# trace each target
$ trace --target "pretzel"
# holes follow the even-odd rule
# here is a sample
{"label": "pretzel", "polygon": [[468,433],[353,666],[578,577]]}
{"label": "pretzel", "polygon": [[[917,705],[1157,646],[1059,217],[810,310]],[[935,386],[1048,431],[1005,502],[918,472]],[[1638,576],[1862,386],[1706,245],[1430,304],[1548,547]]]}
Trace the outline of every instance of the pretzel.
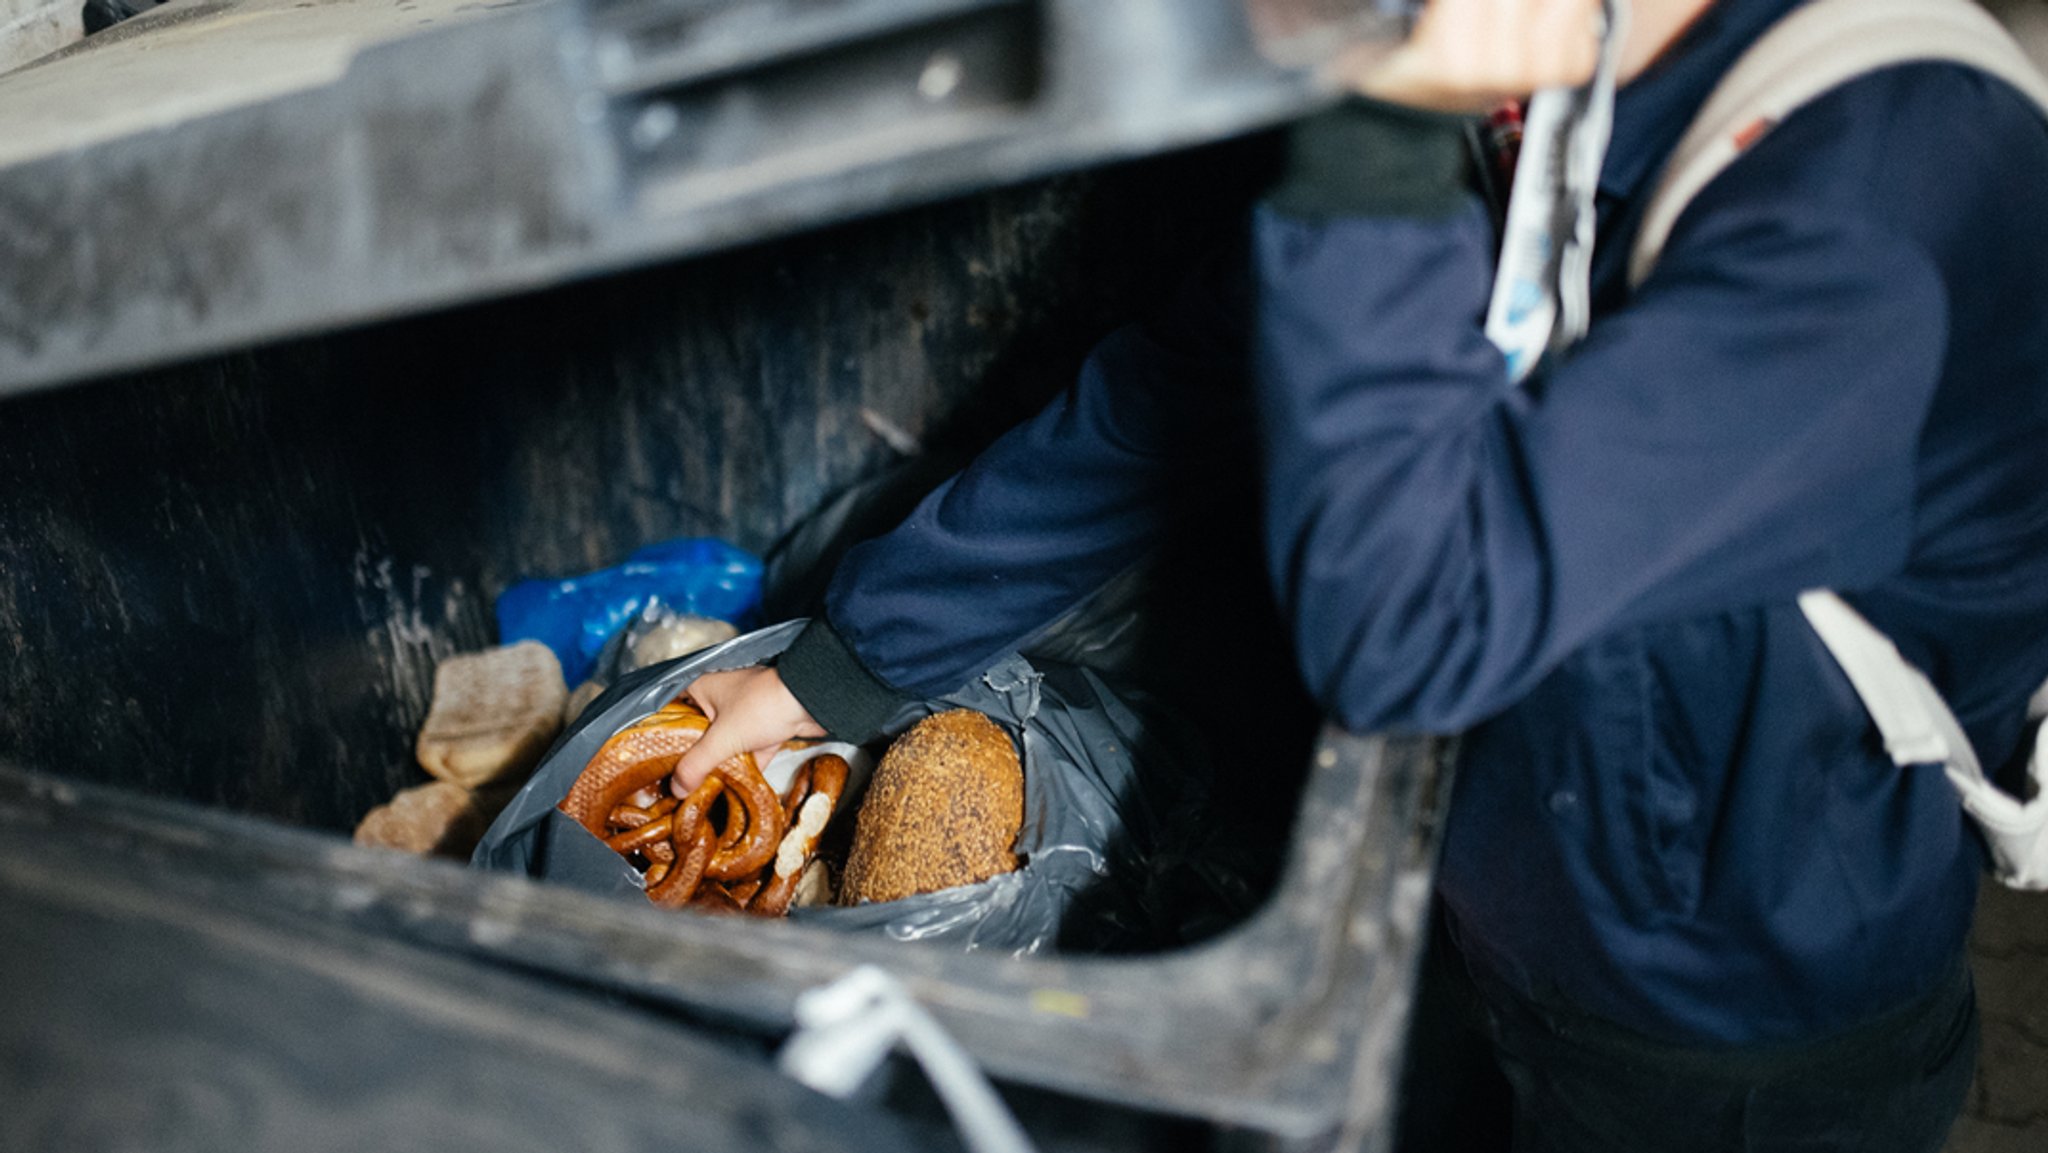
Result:
{"label": "pretzel", "polygon": [[702,884],[689,904],[690,908],[710,914],[727,914],[744,912],[747,906],[722,884],[714,881]]}
{"label": "pretzel", "polygon": [[[758,882],[758,875],[774,858],[789,825],[783,802],[762,776],[751,754],[741,754],[715,768],[688,798],[661,797],[662,787],[683,755],[701,738],[710,721],[694,705],[681,697],[620,731],[604,744],[557,807],[624,857],[637,855],[646,861],[645,883],[650,900],[667,907],[686,905],[704,880]],[[713,820],[713,806],[722,796],[722,820]]]}
{"label": "pretzel", "polygon": [[782,799],[782,803],[786,821],[792,822],[796,821],[797,810],[810,793],[815,773],[815,761],[820,758],[812,758],[804,761],[797,767],[787,792]]}
{"label": "pretzel", "polygon": [[723,779],[727,801],[727,818],[729,825],[744,819],[747,831],[729,846],[721,845],[707,867],[707,875],[721,881],[744,877],[758,872],[774,858],[787,829],[779,798],[757,768],[750,754],[741,754],[736,763],[728,762],[714,769],[711,778]]}
{"label": "pretzel", "polygon": [[700,819],[693,825],[693,835],[686,848],[680,840],[676,843],[677,863],[668,869],[661,881],[647,889],[647,896],[654,904],[667,908],[679,908],[687,904],[701,882],[712,853],[715,835]]}
{"label": "pretzel", "polygon": [[665,781],[682,755],[700,739],[708,721],[679,715],[662,724],[650,724],[663,713],[658,713],[612,736],[586,767],[558,808],[599,839],[606,837],[606,818],[621,805],[630,806],[636,794]]}
{"label": "pretzel", "polygon": [[677,798],[667,797],[655,800],[644,806],[628,804],[615,807],[608,818],[610,826],[629,829],[639,828],[654,820],[671,812],[679,802]]}
{"label": "pretzel", "polygon": [[[818,841],[842,799],[851,769],[844,759],[826,753],[803,762],[781,797],[769,786],[751,754],[742,754],[716,767],[686,798],[665,795],[677,761],[700,739],[710,723],[703,711],[681,696],[622,729],[601,747],[558,808],[642,870],[648,900],[662,907],[779,917],[787,914],[807,869],[813,864]],[[792,741],[784,748],[807,747],[814,742]]]}
{"label": "pretzel", "polygon": [[731,811],[732,802],[728,801],[727,814],[719,833],[718,848],[721,852],[730,850],[746,832],[746,822]]}
{"label": "pretzel", "polygon": [[[792,782],[791,798],[797,798],[790,808],[795,814],[788,832],[778,846],[770,879],[749,906],[749,911],[772,918],[786,915],[805,869],[811,864],[821,837],[842,797],[851,771],[847,761],[835,755],[824,754],[806,762],[797,779]],[[797,787],[804,786],[807,791],[799,798]]]}

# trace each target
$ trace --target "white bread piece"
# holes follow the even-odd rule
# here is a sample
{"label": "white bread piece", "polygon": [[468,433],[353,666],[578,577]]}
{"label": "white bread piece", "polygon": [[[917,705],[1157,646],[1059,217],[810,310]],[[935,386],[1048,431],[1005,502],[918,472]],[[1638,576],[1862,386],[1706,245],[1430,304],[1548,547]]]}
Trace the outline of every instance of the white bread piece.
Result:
{"label": "white bread piece", "polygon": [[433,777],[468,789],[524,780],[561,729],[567,690],[559,663],[551,650],[539,642],[527,641],[474,654],[451,657],[437,667],[432,705],[416,742],[416,755],[421,766]]}
{"label": "white bread piece", "polygon": [[[419,855],[467,857],[485,832],[493,816],[475,793],[439,780],[399,792],[389,803],[370,810],[354,832],[355,844],[383,848]],[[510,795],[500,792],[494,798],[500,810]]]}

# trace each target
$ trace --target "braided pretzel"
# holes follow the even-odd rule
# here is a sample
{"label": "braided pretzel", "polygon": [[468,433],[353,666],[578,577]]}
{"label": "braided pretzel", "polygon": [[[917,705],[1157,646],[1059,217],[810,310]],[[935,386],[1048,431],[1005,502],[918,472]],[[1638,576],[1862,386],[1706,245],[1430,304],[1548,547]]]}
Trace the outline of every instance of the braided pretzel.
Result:
{"label": "braided pretzel", "polygon": [[[713,912],[744,912],[773,917],[785,916],[814,861],[818,841],[844,795],[851,766],[830,754],[814,757],[800,765],[788,791],[778,798],[749,753],[720,764],[685,798],[668,797],[665,787],[676,763],[702,736],[710,721],[688,698],[678,698],[615,734],[591,761],[558,808],[621,855],[643,863],[645,894],[657,906]],[[791,741],[784,748],[807,747],[814,742]]]}
{"label": "braided pretzel", "polygon": [[679,908],[689,903],[703,879],[714,847],[715,834],[699,820],[694,827],[694,834],[686,844],[680,840],[674,842],[678,861],[667,869],[661,881],[648,887],[646,891],[650,900],[664,908]]}
{"label": "braided pretzel", "polygon": [[[624,855],[639,854],[648,860],[648,897],[667,908],[686,904],[704,878],[725,881],[757,875],[774,857],[788,827],[783,802],[763,778],[750,753],[720,764],[690,796],[675,804],[665,797],[651,805],[635,804],[670,777],[677,762],[702,736],[709,720],[692,704],[680,698],[616,734],[599,750],[558,807],[587,831]],[[713,802],[723,795],[724,826],[716,826],[710,819]]]}

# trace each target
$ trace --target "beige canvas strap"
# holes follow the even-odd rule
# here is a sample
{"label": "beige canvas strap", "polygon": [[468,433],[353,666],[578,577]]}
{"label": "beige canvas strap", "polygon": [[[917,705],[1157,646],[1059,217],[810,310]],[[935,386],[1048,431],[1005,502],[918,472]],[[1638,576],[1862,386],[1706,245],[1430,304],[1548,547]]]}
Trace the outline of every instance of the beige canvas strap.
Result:
{"label": "beige canvas strap", "polygon": [[[1920,61],[1962,64],[1998,78],[2027,96],[2048,116],[2048,82],[1997,21],[1970,0],[1810,0],[1768,30],[1723,77],[1667,162],[1630,255],[1629,276],[1632,287],[1648,279],[1677,221],[1697,194],[1776,125],[1807,103],[1852,79],[1894,65]],[[1803,615],[1845,672],[1897,765],[1939,764],[1985,836],[1998,878],[2011,887],[2048,890],[2048,726],[2037,730],[2027,772],[2034,794],[2023,799],[2005,794],[1987,779],[1963,729],[1931,681],[1904,659],[1890,639],[1830,590],[1813,590],[1798,598]],[[2048,713],[2048,685],[2030,701],[2029,721]]]}
{"label": "beige canvas strap", "polygon": [[1722,79],[1667,162],[1632,250],[1628,272],[1633,287],[1648,278],[1677,220],[1698,193],[1768,131],[1801,106],[1852,79],[1889,66],[1912,62],[1945,62],[1966,65],[1999,78],[2029,97],[2048,114],[2048,83],[1994,17],[1969,0],[1810,0],[1767,31]]}
{"label": "beige canvas strap", "polygon": [[1799,608],[1842,669],[1870,714],[1890,756],[1898,766],[1940,765],[1966,810],[1983,831],[1996,877],[2009,887],[2030,890],[2048,889],[2048,728],[2037,730],[2026,773],[2034,794],[2024,799],[2005,793],[1989,780],[1960,723],[1929,679],[1901,655],[1892,641],[1833,592],[1816,589],[1799,597]]}

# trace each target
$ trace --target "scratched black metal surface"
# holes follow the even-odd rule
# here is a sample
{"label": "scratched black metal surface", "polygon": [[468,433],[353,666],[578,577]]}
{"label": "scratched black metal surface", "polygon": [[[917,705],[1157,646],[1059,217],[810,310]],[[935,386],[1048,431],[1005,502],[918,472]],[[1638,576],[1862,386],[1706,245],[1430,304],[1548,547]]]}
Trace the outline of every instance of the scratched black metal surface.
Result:
{"label": "scratched black metal surface", "polygon": [[[0,118],[23,128],[0,153],[0,395],[65,385],[115,371],[493,297],[734,246],[955,195],[1231,138],[1307,114],[1339,97],[1332,78],[1310,67],[1347,44],[1391,45],[1398,26],[1369,0],[970,0],[434,0],[425,6],[358,0],[214,0],[145,18],[0,82]],[[179,96],[136,117],[120,76],[146,57],[152,86]],[[240,85],[237,62],[274,52],[284,73]]]}
{"label": "scratched black metal surface", "polygon": [[490,600],[512,579],[608,565],[646,541],[709,532],[760,550],[836,489],[900,459],[888,440],[956,451],[986,439],[1064,384],[1093,339],[1158,298],[1240,215],[1270,151],[1257,142],[969,199],[653,271],[0,403],[0,756],[54,771],[319,827],[344,829],[397,788],[422,780],[409,752],[438,658],[491,641]]}
{"label": "scratched black metal surface", "polygon": [[[62,890],[89,906],[114,909],[125,941],[155,942],[147,923],[205,926],[230,920],[339,943],[371,938],[468,957],[475,966],[541,975],[675,1013],[746,1048],[788,1028],[793,997],[866,962],[889,967],[994,1076],[1051,1091],[1233,1126],[1228,1150],[1384,1150],[1444,788],[1452,770],[1452,751],[1431,740],[1352,737],[1329,731],[1319,743],[1289,855],[1288,879],[1259,916],[1208,946],[1134,960],[1058,955],[1021,959],[935,948],[781,922],[677,916],[636,901],[602,901],[564,889],[356,847],[328,835],[0,767],[0,905],[15,895]],[[56,966],[87,990],[117,963],[54,923],[17,936],[17,962]],[[1135,1133],[1108,1138],[1094,1108],[1049,1097],[1040,1103],[1070,1118],[1083,1136],[1074,1148],[1146,1149]],[[177,962],[146,969],[170,999],[209,982],[188,965]],[[66,1048],[35,1036],[32,1019],[21,1024],[20,1070],[35,1071]],[[325,944],[309,940],[295,960],[318,960]],[[117,1049],[137,1028],[106,1032]],[[252,1002],[270,992],[247,982]],[[1043,1140],[1042,1116],[1025,1118]]]}
{"label": "scratched black metal surface", "polygon": [[959,1148],[945,1128],[827,1099],[781,1077],[758,1046],[723,1045],[652,1013],[307,918],[281,918],[267,908],[179,899],[144,868],[108,871],[62,828],[11,821],[8,859],[0,863],[0,916],[9,928],[9,947],[0,951],[0,1053],[0,1149],[314,1152],[318,1150],[427,1149],[487,1153],[672,1149],[878,1153]]}

